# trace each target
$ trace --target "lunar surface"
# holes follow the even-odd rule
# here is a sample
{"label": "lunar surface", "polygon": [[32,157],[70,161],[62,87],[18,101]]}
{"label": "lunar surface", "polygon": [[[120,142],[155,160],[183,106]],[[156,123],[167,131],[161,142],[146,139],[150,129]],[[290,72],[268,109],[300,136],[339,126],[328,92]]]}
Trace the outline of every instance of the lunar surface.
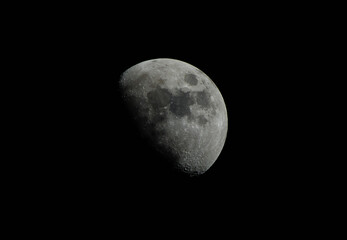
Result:
{"label": "lunar surface", "polygon": [[163,156],[163,160],[168,161],[175,170],[193,177],[202,174],[208,170],[220,155],[226,139],[228,125],[227,112],[223,98],[217,87],[207,75],[197,68],[182,61],[164,58],[145,61],[131,67],[122,74],[119,81],[122,97],[135,122],[143,135],[156,150]]}

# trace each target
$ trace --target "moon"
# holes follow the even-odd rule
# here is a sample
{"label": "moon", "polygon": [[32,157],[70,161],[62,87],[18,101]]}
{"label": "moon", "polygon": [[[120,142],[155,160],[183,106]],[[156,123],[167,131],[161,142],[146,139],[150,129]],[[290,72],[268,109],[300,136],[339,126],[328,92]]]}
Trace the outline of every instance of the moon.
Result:
{"label": "moon", "polygon": [[175,170],[186,175],[195,176],[205,173],[214,163],[222,151],[227,135],[228,123],[227,110],[222,96],[216,85],[207,75],[197,68],[185,62],[176,59],[160,58],[142,62],[130,67],[121,75],[119,83],[123,100],[141,133],[148,141],[161,155]]}

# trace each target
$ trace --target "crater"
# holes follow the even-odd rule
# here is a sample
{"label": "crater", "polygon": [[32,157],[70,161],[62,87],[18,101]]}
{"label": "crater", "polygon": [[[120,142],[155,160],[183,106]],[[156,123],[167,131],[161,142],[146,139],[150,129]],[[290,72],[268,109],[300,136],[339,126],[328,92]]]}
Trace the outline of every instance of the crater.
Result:
{"label": "crater", "polygon": [[185,116],[189,116],[191,115],[190,108],[189,106],[194,104],[194,99],[191,97],[189,92],[184,92],[180,90],[177,95],[172,96],[172,99],[170,107],[170,111],[176,115],[176,116],[181,117]]}
{"label": "crater", "polygon": [[144,81],[149,80],[150,77],[148,73],[142,73],[141,75],[137,77],[134,83],[134,85],[136,85],[140,83],[141,82],[146,82]]}
{"label": "crater", "polygon": [[198,123],[201,125],[205,125],[208,121],[204,116],[199,116],[198,119]]}
{"label": "crater", "polygon": [[193,85],[197,85],[198,81],[195,75],[193,74],[186,74],[184,80],[185,81],[189,84],[195,86]]}
{"label": "crater", "polygon": [[172,95],[167,89],[158,88],[154,90],[147,93],[148,102],[149,102],[151,106],[155,109],[162,108],[168,105],[169,105],[170,101],[171,101]]}

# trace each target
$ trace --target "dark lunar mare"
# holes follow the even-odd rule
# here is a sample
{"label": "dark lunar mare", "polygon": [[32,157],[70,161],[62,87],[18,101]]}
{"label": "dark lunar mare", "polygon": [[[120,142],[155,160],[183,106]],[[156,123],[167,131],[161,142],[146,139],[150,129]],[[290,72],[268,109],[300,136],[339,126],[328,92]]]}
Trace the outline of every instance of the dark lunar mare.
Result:
{"label": "dark lunar mare", "polygon": [[209,108],[211,106],[209,97],[210,97],[208,93],[205,91],[201,91],[203,92],[197,92],[196,94],[197,104],[198,104],[204,108]]}
{"label": "dark lunar mare", "polygon": [[177,94],[172,97],[172,101],[170,107],[170,111],[179,117],[187,116],[191,116],[190,105],[192,105],[194,104],[194,100],[191,96],[189,92],[186,93],[180,90]]}
{"label": "dark lunar mare", "polygon": [[194,86],[197,85],[198,81],[195,75],[193,74],[186,74],[184,80],[189,84]]}
{"label": "dark lunar mare", "polygon": [[156,109],[164,107],[168,105],[171,101],[172,96],[170,92],[167,89],[157,88],[155,90],[148,92],[147,97],[149,102],[154,109]]}

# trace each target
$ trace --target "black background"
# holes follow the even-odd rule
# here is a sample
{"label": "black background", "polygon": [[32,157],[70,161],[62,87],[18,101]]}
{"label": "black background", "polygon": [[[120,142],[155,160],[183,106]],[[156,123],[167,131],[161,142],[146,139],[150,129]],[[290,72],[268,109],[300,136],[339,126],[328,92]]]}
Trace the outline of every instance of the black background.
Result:
{"label": "black background", "polygon": [[[166,11],[149,10],[136,5],[137,12],[133,11],[134,6],[118,6],[105,11],[90,6],[86,9],[78,7],[57,16],[54,20],[44,24],[43,37],[37,40],[43,51],[42,59],[46,74],[43,93],[49,101],[40,100],[40,104],[47,110],[39,122],[43,127],[40,159],[29,166],[39,173],[30,177],[37,178],[36,190],[46,197],[40,202],[54,208],[57,213],[78,222],[98,222],[106,228],[119,220],[124,226],[139,226],[153,218],[162,227],[184,229],[197,223],[201,230],[223,222],[234,229],[245,229],[249,226],[281,227],[281,218],[295,215],[300,207],[307,205],[303,196],[313,188],[307,172],[311,164],[301,150],[305,145],[305,133],[299,137],[296,132],[303,125],[300,109],[294,109],[304,88],[303,82],[307,76],[302,70],[308,66],[310,39],[305,37],[310,28],[284,8],[273,11],[264,6],[234,6],[204,7],[200,11],[177,4]],[[177,176],[162,165],[161,158],[142,141],[130,122],[120,101],[117,82],[121,73],[137,63],[154,58],[172,58],[190,63],[206,73],[216,84],[224,98],[228,113],[228,133],[224,148],[216,162],[204,175],[193,178]],[[176,218],[180,219],[174,224],[168,222]]]}

